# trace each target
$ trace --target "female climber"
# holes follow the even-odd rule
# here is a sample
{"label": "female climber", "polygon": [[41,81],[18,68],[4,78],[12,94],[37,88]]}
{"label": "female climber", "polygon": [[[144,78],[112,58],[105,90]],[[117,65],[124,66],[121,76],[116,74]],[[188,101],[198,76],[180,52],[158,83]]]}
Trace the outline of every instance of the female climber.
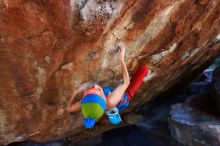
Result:
{"label": "female climber", "polygon": [[[129,101],[131,101],[137,89],[138,89],[147,73],[148,73],[148,69],[146,65],[141,66],[137,71],[132,79],[130,80],[127,68],[124,61],[125,57],[125,47],[123,43],[119,43],[117,46],[118,50],[118,55],[119,61],[121,65],[123,82],[119,85],[114,88],[112,87],[105,87],[103,88],[96,84],[93,84],[90,82],[85,83],[81,86],[74,90],[73,94],[68,103],[68,105],[66,109],[68,112],[75,112],[80,110],[81,108],[84,119],[84,126],[87,128],[92,128],[95,124],[96,121],[102,116],[104,112],[108,111],[114,108],[116,108],[119,112],[125,109],[129,105]],[[72,103],[75,97],[78,93],[84,91],[84,93],[82,97],[82,100],[74,103]]]}

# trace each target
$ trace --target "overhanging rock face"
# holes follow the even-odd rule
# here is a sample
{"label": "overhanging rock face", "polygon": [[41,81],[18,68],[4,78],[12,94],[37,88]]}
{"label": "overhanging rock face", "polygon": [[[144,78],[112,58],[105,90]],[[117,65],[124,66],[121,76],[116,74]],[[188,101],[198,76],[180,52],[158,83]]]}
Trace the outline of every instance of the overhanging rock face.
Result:
{"label": "overhanging rock face", "polygon": [[181,104],[177,104],[173,105],[170,113],[169,122],[169,126],[171,133],[172,137],[180,143],[184,145],[193,146],[206,146],[208,145],[215,146],[219,145],[220,141],[220,130],[219,132],[220,126],[220,120],[214,116],[208,115],[200,111],[195,109],[188,106],[185,106]]}
{"label": "overhanging rock face", "polygon": [[119,39],[126,43],[126,62],[131,75],[140,64],[146,64],[150,67],[151,72],[138,94],[140,97],[135,99],[131,106],[132,107],[149,100],[155,95],[167,89],[176,83],[183,76],[187,74],[199,67],[207,61],[220,53],[220,0],[168,0],[164,1],[158,0],[131,0],[127,1],[111,0],[18,0],[0,0],[0,113],[0,143],[7,143],[29,139],[40,140],[56,139],[64,137],[70,133],[77,133],[83,130],[82,125],[82,118],[80,113],[70,115],[65,112],[66,102],[71,95],[74,87],[78,86],[84,82],[92,80],[98,82],[102,85],[110,85],[117,84],[120,79],[120,66],[118,65],[117,56],[114,52],[114,46]]}

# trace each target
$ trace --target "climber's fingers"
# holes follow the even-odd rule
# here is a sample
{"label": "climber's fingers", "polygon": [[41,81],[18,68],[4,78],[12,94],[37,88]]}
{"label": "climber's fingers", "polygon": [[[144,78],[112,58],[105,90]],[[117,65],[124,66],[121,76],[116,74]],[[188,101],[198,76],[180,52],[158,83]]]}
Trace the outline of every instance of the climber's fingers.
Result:
{"label": "climber's fingers", "polygon": [[125,56],[125,45],[124,44],[120,42],[121,43],[117,44],[118,52],[119,58],[120,60],[124,60]]}
{"label": "climber's fingers", "polygon": [[118,44],[117,42],[117,46],[116,44],[117,48],[119,48],[123,50],[125,49],[125,44],[123,42],[119,42]]}

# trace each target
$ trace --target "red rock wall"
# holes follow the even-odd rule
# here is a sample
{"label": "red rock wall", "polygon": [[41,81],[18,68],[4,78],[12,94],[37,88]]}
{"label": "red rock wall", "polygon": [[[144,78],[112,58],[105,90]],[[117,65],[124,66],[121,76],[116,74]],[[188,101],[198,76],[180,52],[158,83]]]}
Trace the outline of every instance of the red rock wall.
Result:
{"label": "red rock wall", "polygon": [[142,96],[138,96],[130,107],[134,107],[141,103],[166,90],[177,82],[184,76],[200,66],[215,56],[220,53],[220,14],[220,0],[168,0],[164,1],[158,0],[131,0],[127,1],[113,0],[6,0],[0,0],[0,113],[0,143],[8,143],[27,139],[44,140],[60,138],[70,133],[77,133],[83,130],[82,125],[82,118],[80,113],[70,115],[65,112],[66,103],[74,88],[85,82],[90,80],[99,82],[102,86],[116,84],[120,81],[120,68],[117,61],[117,58],[113,50],[117,40],[121,40],[125,42],[126,46],[126,62],[131,75],[140,64],[145,64],[149,65],[151,72],[138,94]]}

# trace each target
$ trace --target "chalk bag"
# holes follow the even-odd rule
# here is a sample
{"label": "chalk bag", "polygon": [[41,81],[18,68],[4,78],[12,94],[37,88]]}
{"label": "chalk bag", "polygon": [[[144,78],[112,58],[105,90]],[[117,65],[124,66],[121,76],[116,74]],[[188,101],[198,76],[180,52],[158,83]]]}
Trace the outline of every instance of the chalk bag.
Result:
{"label": "chalk bag", "polygon": [[106,113],[110,122],[113,124],[119,124],[121,122],[121,118],[118,110],[117,107],[115,107],[111,109],[107,111],[106,112]]}

